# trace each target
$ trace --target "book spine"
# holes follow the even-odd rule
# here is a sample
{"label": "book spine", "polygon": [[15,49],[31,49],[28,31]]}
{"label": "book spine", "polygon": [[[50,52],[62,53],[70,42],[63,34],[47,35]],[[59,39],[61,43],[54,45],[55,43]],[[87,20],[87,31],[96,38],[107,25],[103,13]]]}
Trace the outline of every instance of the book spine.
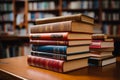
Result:
{"label": "book spine", "polygon": [[101,42],[92,42],[90,46],[90,48],[101,48]]}
{"label": "book spine", "polygon": [[30,40],[30,43],[36,45],[67,45],[65,46],[69,45],[69,41],[61,41],[53,40],[55,41],[51,40]]}
{"label": "book spine", "polygon": [[89,58],[88,60],[88,64],[91,65],[95,66],[99,66],[99,60]]}
{"label": "book spine", "polygon": [[66,54],[67,48],[67,46],[59,46],[45,45],[46,46],[33,45],[32,48],[33,52],[34,51],[46,52],[51,53],[62,54]]}
{"label": "book spine", "polygon": [[68,40],[68,33],[42,33],[38,34],[30,34],[30,39],[35,40]]}
{"label": "book spine", "polygon": [[33,27],[31,27],[31,33],[41,33],[45,32],[43,33],[48,32],[68,32],[72,30],[71,25],[72,21],[67,21],[63,22],[58,22],[45,24],[39,25],[37,25]]}
{"label": "book spine", "polygon": [[32,51],[31,54],[33,56],[45,57],[54,59],[61,60],[62,60],[66,61],[67,59],[66,60],[67,56],[68,55],[58,54],[50,53],[42,52]]}
{"label": "book spine", "polygon": [[32,66],[33,66],[46,69],[58,72],[63,72],[63,65],[64,61],[60,60],[58,60],[46,58],[34,56],[29,55],[27,59],[27,63]]}

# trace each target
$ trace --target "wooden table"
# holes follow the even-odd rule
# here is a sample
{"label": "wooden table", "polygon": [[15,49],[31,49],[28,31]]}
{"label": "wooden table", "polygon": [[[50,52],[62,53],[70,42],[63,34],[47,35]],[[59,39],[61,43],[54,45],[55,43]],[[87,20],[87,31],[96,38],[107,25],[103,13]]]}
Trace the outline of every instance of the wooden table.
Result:
{"label": "wooden table", "polygon": [[[23,80],[21,79],[25,78],[29,80],[120,80],[120,64],[119,62],[112,64],[102,67],[87,67],[79,70],[66,73],[64,73],[64,74],[51,71],[39,68],[33,67],[32,67],[28,65],[26,59],[28,58],[25,56],[21,57],[17,57],[5,59],[0,59],[0,70],[3,70],[1,71],[0,72],[0,80],[2,79],[4,80],[17,80],[17,78],[16,77],[20,76],[21,77],[23,78],[19,79],[18,77],[18,80]],[[15,77],[13,77],[6,75],[7,74],[2,72],[4,71],[15,76],[17,76]],[[11,79],[14,78],[16,79]],[[7,77],[5,76],[9,76]],[[9,77],[9,79],[7,78]]]}

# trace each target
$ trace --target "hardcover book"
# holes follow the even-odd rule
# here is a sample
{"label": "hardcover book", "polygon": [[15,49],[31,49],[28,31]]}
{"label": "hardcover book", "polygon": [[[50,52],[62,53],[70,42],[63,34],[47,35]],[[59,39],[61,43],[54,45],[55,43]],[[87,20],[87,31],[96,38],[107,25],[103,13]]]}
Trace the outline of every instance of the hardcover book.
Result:
{"label": "hardcover book", "polygon": [[32,45],[32,50],[35,51],[46,52],[50,53],[63,54],[71,54],[78,53],[82,52],[89,51],[89,45],[79,46],[59,46],[45,45],[41,46],[37,45]]}
{"label": "hardcover book", "polygon": [[85,58],[89,57],[90,56],[90,52],[88,51],[79,53],[71,54],[65,55],[67,54],[57,54],[53,53],[41,52],[35,51],[31,51],[31,55],[34,56],[43,57],[55,59],[67,61],[76,59]]}
{"label": "hardcover book", "polygon": [[89,33],[93,33],[93,25],[81,22],[73,21],[65,21],[61,22],[56,22],[52,23],[42,24],[35,25],[32,27],[31,28],[31,33],[41,33],[56,32],[78,32]]}
{"label": "hardcover book", "polygon": [[113,46],[112,48],[90,48],[90,51],[110,51],[108,52],[113,51],[114,51],[114,50]]}
{"label": "hardcover book", "polygon": [[114,57],[105,58],[101,59],[98,59],[91,57],[88,59],[88,64],[92,66],[103,66],[114,63],[116,62],[116,58]]}
{"label": "hardcover book", "polygon": [[88,65],[88,59],[86,58],[69,61],[67,61],[57,60],[48,58],[33,56],[29,55],[27,59],[27,63],[31,66],[33,66],[46,69],[58,72],[66,72],[71,71],[85,67],[89,66]]}
{"label": "hardcover book", "polygon": [[57,40],[31,40],[30,38],[30,44],[39,45],[57,45],[70,46],[83,45],[88,45],[89,44],[90,46],[91,40],[68,40],[64,41],[66,40],[61,41]]}
{"label": "hardcover book", "polygon": [[68,21],[70,20],[75,21],[79,21],[88,23],[93,24],[94,24],[94,18],[81,14],[77,14],[73,15],[63,16],[48,18],[38,19],[36,19],[36,24],[40,24],[51,23],[55,22]]}
{"label": "hardcover book", "polygon": [[90,46],[90,48],[114,48],[114,42],[112,41],[105,41],[96,40],[92,41],[92,42]]}
{"label": "hardcover book", "polygon": [[112,51],[108,51],[104,52],[102,51],[100,52],[96,51],[92,51],[91,53],[91,57],[99,57],[97,58],[108,56],[113,56],[113,55]]}
{"label": "hardcover book", "polygon": [[61,32],[57,32],[59,33],[42,33],[30,34],[30,39],[35,40],[80,40],[91,39],[91,34],[77,33]]}

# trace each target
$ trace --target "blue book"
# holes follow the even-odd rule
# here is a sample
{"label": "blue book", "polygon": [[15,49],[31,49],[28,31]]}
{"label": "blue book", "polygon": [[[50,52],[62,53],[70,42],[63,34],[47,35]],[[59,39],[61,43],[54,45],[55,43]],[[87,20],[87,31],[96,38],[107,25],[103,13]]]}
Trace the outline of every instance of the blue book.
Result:
{"label": "blue book", "polygon": [[32,45],[32,50],[35,51],[46,52],[60,54],[71,54],[83,52],[89,51],[89,45],[79,46],[61,46],[47,45],[43,46],[37,45]]}

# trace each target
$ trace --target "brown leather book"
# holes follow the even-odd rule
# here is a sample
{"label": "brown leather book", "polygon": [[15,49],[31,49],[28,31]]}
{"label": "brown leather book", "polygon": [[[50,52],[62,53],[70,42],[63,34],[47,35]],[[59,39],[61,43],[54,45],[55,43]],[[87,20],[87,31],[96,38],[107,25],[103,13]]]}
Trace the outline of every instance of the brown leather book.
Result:
{"label": "brown leather book", "polygon": [[85,15],[81,14],[77,14],[73,15],[63,16],[48,18],[38,19],[36,19],[36,24],[42,24],[49,23],[58,22],[71,20],[74,21],[79,21],[88,23],[93,24],[94,24],[94,19]]}
{"label": "brown leather book", "polygon": [[93,25],[81,22],[73,21],[64,21],[60,22],[56,22],[52,23],[42,24],[35,25],[32,27],[31,28],[31,33],[44,33],[47,32],[45,33],[50,32],[78,32],[89,33],[93,33]]}

